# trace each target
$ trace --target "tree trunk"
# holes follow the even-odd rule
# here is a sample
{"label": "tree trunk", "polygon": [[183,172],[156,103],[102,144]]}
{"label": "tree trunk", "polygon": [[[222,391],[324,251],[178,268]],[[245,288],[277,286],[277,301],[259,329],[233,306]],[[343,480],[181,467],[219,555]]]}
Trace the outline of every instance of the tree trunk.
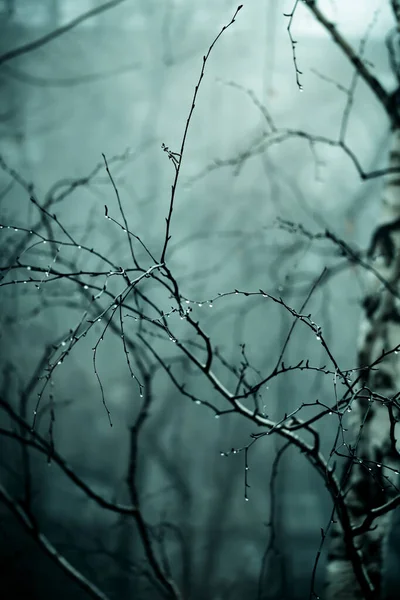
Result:
{"label": "tree trunk", "polygon": [[[382,505],[398,494],[400,462],[395,446],[394,421],[400,416],[392,400],[399,390],[400,374],[400,353],[393,351],[373,370],[361,371],[362,379],[358,389],[364,388],[352,405],[354,440],[350,453],[354,455],[344,473],[343,488],[346,492],[346,501],[353,525],[357,526],[362,523],[370,510]],[[383,353],[393,350],[400,342],[400,288],[399,284],[400,266],[400,172],[387,175],[383,192],[383,206],[381,223],[374,232],[370,247],[371,266],[389,285],[383,284],[376,274],[367,271],[368,280],[363,305],[364,312],[360,328],[359,349],[359,367],[370,365]],[[353,570],[339,522],[333,527],[330,551],[328,558],[326,600],[357,600],[363,598],[378,599],[383,597],[384,565],[385,549],[388,540],[392,511],[377,518],[367,532],[354,538],[373,591],[362,590]],[[390,167],[400,167],[400,128],[393,131],[393,145],[390,155]]]}

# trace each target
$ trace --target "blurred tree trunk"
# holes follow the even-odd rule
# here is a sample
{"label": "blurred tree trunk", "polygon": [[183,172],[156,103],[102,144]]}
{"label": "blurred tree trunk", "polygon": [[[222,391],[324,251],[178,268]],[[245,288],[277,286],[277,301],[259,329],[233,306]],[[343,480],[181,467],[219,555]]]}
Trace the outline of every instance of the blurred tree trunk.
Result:
{"label": "blurred tree trunk", "polygon": [[[400,462],[397,450],[395,425],[399,418],[397,403],[400,386],[400,360],[397,352],[392,351],[374,370],[360,371],[364,394],[353,405],[354,446],[349,450],[352,458],[344,473],[343,486],[353,526],[360,525],[371,510],[388,502],[398,494]],[[392,144],[388,166],[399,170],[386,176],[382,195],[381,221],[373,233],[369,249],[369,257],[375,270],[382,279],[368,271],[368,278],[363,304],[363,314],[358,345],[358,363],[361,368],[371,364],[380,356],[396,347],[400,340],[400,300],[400,132],[398,114],[398,90],[393,96],[392,115],[393,119]],[[378,599],[388,597],[385,588],[385,555],[394,511],[390,510],[373,521],[368,530],[355,537],[356,546],[365,570],[367,585],[362,589],[356,576],[340,525],[336,523],[333,527],[330,551],[328,556],[326,600],[355,600],[363,598]],[[399,44],[400,0],[390,0],[397,27],[395,45]],[[399,82],[397,57],[393,56],[393,65]]]}
{"label": "blurred tree trunk", "polygon": [[[361,524],[370,510],[387,502],[398,494],[398,472],[400,468],[399,456],[395,446],[394,424],[398,417],[398,410],[391,400],[395,398],[400,386],[400,362],[398,354],[392,352],[373,370],[362,371],[363,399],[358,398],[353,406],[354,445],[351,452],[354,457],[344,474],[343,486],[346,491],[347,502],[354,526]],[[389,166],[399,168],[399,173],[390,174],[386,177],[383,193],[381,224],[375,229],[370,246],[371,259],[376,256],[373,267],[391,287],[385,286],[374,274],[370,273],[363,304],[364,313],[362,318],[358,348],[360,368],[369,365],[381,355],[397,346],[400,340],[399,280],[400,270],[400,130],[395,128]],[[361,590],[356,578],[339,523],[334,526],[328,564],[326,600],[354,600],[364,598],[378,599],[384,597],[382,592],[385,564],[384,555],[391,527],[390,527],[393,510],[376,519],[368,531],[357,536],[355,540],[373,591]]]}

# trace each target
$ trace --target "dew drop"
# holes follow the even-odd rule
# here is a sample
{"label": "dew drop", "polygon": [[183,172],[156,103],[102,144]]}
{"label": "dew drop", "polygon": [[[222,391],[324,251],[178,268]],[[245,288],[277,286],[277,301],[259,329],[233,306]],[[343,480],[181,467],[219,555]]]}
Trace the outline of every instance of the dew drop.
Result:
{"label": "dew drop", "polygon": [[212,308],[213,306],[213,305],[211,302],[209,305],[209,308]]}
{"label": "dew drop", "polygon": [[83,289],[87,290],[89,286],[88,285],[84,285],[83,288]]}
{"label": "dew drop", "polygon": [[27,270],[30,271],[31,270],[31,266],[27,266]]}

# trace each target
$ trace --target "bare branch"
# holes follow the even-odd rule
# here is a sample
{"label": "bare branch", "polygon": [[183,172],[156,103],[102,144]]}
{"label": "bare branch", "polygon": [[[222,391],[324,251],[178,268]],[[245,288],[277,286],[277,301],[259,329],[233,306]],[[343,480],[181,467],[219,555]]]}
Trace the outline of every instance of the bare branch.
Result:
{"label": "bare branch", "polygon": [[366,62],[359,57],[344,37],[340,33],[335,25],[327,19],[314,0],[306,0],[306,4],[317,20],[328,32],[336,43],[356,69],[360,76],[378,99],[385,109],[390,121],[400,124],[400,117],[393,103],[391,95],[386,91],[379,81],[370,71],[367,66]]}
{"label": "bare branch", "polygon": [[5,63],[24,54],[31,52],[45,45],[76,27],[83,22],[124,2],[126,0],[109,0],[109,1],[82,14],[64,25],[37,39],[24,45],[9,51],[0,56],[0,66]]}
{"label": "bare branch", "polygon": [[45,535],[37,529],[35,521],[33,518],[19,502],[11,497],[3,485],[0,482],[0,501],[3,502],[14,515],[18,521],[29,534],[43,552],[59,567],[66,573],[68,577],[89,595],[93,600],[109,600],[109,597],[105,595],[102,591],[85,577],[62,555],[57,550]]}

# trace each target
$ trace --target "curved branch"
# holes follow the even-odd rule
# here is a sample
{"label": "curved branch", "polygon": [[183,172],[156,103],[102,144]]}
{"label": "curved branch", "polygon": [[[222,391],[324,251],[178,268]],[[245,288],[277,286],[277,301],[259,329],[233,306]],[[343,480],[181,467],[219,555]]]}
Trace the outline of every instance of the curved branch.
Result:
{"label": "curved branch", "polygon": [[81,588],[92,598],[96,600],[110,600],[105,594],[85,577],[76,568],[72,566],[66,558],[60,554],[44,534],[37,530],[34,520],[18,501],[12,498],[4,487],[0,482],[0,501],[3,502],[14,515],[23,527],[36,542],[43,552],[67,574],[69,578],[77,584]]}
{"label": "curved branch", "polygon": [[84,13],[62,26],[54,30],[35,40],[24,45],[9,51],[0,56],[0,65],[1,65],[17,57],[30,52],[45,45],[76,27],[81,23],[125,1],[126,0],[111,0]]}

